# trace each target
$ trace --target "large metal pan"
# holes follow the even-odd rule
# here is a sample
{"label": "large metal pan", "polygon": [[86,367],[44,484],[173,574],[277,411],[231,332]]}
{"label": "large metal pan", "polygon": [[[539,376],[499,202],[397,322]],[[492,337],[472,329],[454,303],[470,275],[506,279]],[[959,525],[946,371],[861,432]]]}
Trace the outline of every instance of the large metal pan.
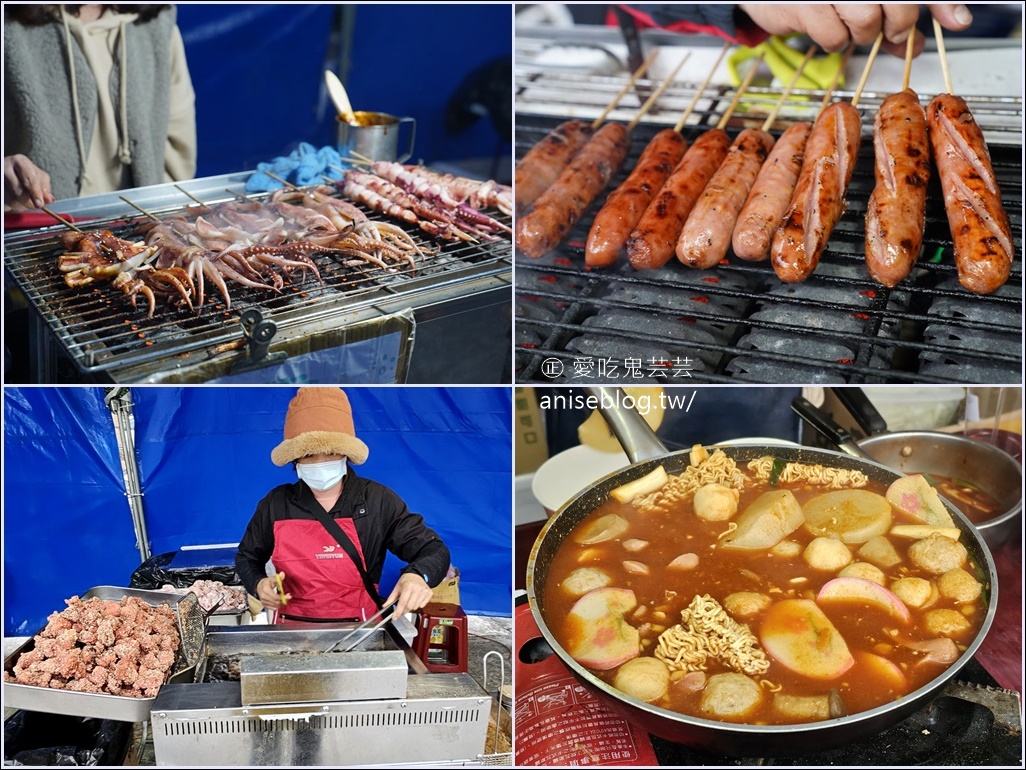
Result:
{"label": "large metal pan", "polygon": [[[988,608],[979,633],[955,664],[925,686],[888,705],[841,718],[821,722],[782,726],[748,725],[712,721],[673,712],[633,698],[609,686],[571,658],[551,632],[545,619],[544,590],[554,554],[576,525],[608,498],[610,490],[641,477],[663,464],[668,473],[681,473],[689,464],[689,451],[669,453],[635,411],[600,408],[633,464],[604,477],[569,500],[546,524],[532,548],[527,567],[527,593],[536,622],[548,644],[577,679],[608,707],[633,724],[664,739],[733,756],[767,756],[825,750],[870,736],[896,723],[930,701],[976,653],[991,626],[997,605],[997,579],[995,565],[989,549],[977,531],[959,511],[948,505],[968,552],[986,577],[983,596]],[[740,465],[768,454],[790,462],[817,463],[833,467],[858,470],[873,479],[889,484],[902,476],[881,464],[831,451],[775,446],[723,446],[723,451]],[[612,389],[590,389],[605,404],[624,403]]]}
{"label": "large metal pan", "polygon": [[803,398],[796,398],[792,403],[792,409],[826,438],[845,453],[877,462],[903,474],[923,473],[968,480],[992,496],[1000,506],[1000,514],[974,525],[991,548],[996,548],[1005,542],[1011,534],[1020,532],[1022,505],[1022,468],[1017,460],[997,446],[962,435],[931,431],[910,431],[886,432],[886,423],[867,399],[846,392],[858,389],[840,388],[833,391],[836,395],[846,394],[842,401],[862,428],[871,435],[856,442],[850,433],[824,412]]}

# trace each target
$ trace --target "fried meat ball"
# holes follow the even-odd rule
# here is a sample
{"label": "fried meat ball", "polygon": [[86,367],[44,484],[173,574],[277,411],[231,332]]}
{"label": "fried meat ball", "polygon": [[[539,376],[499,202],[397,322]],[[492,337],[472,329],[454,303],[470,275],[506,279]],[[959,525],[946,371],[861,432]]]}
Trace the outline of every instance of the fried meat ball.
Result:
{"label": "fried meat ball", "polygon": [[912,562],[923,569],[933,574],[940,575],[962,566],[967,558],[967,550],[961,543],[941,535],[934,534],[927,538],[917,541],[910,546],[908,552],[909,557]]}

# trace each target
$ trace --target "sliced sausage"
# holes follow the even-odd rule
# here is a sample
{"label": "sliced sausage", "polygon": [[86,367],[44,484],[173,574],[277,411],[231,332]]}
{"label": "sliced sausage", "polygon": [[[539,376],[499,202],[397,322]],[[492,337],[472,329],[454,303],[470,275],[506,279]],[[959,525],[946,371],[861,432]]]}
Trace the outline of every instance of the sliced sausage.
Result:
{"label": "sliced sausage", "polygon": [[793,125],[781,135],[761,168],[744,206],[738,216],[732,238],[732,249],[739,258],[752,261],[760,261],[768,259],[773,235],[782,220],[792,196],[802,165],[806,143],[813,123],[801,122]]}
{"label": "sliced sausage", "polygon": [[1014,253],[1009,220],[993,170],[989,153],[981,131],[963,99],[949,94],[941,94],[933,100],[927,110],[930,141],[944,196],[945,207],[954,245],[955,260],[961,285],[973,293],[990,294],[1006,282],[1010,274]]}
{"label": "sliced sausage", "polygon": [[704,188],[724,159],[731,142],[728,134],[720,129],[712,129],[701,135],[688,150],[659,193],[645,211],[627,242],[627,257],[635,269],[653,269],[661,267],[672,257],[681,230]]}
{"label": "sliced sausage", "polygon": [[654,196],[658,193],[669,176],[680,161],[687,147],[687,142],[679,133],[671,129],[663,129],[649,142],[629,176],[618,188],[609,195],[600,211],[595,217],[586,243],[585,260],[587,265],[596,267],[610,265],[618,259],[631,233]]}
{"label": "sliced sausage", "polygon": [[755,129],[746,129],[738,135],[723,162],[706,187],[688,218],[677,242],[676,253],[679,260],[690,267],[706,269],[718,264],[726,255],[737,217],[747,198],[753,184],[774,143],[774,137],[767,132]]}
{"label": "sliced sausage", "polygon": [[822,112],[814,125],[807,142],[802,168],[793,196],[780,226],[774,235],[771,250],[771,261],[779,279],[791,283],[805,281],[815,270],[832,231],[843,211],[845,194],[852,175],[861,139],[861,119],[858,110],[846,102],[835,102]]}
{"label": "sliced sausage", "polygon": [[930,174],[929,151],[925,114],[914,91],[907,89],[885,99],[874,118],[875,186],[867,207],[865,234],[865,251],[867,267],[871,278],[886,286],[893,287],[910,273],[920,253],[925,223],[926,189]]}

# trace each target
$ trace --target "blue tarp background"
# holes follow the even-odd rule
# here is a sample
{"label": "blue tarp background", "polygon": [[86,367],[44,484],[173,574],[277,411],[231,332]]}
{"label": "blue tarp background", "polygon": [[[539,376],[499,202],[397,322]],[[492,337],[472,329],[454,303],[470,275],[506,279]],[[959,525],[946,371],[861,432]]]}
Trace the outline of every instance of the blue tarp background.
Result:
{"label": "blue tarp background", "polygon": [[125,585],[139,560],[111,418],[104,404],[102,389],[58,388],[4,388],[4,538],[4,634],[21,636],[32,634],[44,625],[47,614],[64,608],[64,600],[98,585]]}
{"label": "blue tarp background", "polygon": [[346,88],[354,109],[412,116],[418,120],[414,161],[428,163],[512,153],[511,143],[504,142],[486,117],[452,137],[445,132],[445,104],[469,72],[498,56],[512,57],[512,11],[510,5],[449,4],[356,4],[352,50],[338,50],[333,40],[337,4],[178,4],[178,23],[196,96],[199,177],[253,169],[257,163],[290,153],[303,140],[317,147],[336,144],[335,110],[328,99],[323,76],[325,68],[339,73],[340,57],[351,64]]}
{"label": "blue tarp background", "polygon": [[[135,546],[110,419],[99,389],[5,389],[5,634],[33,634],[66,598],[100,584],[126,585],[141,559]],[[511,395],[508,388],[351,388],[345,388],[353,407],[357,433],[370,447],[369,459],[356,472],[390,486],[437,531],[450,548],[454,565],[460,569],[460,600],[467,614],[510,615],[512,562]],[[295,479],[292,469],[272,465],[269,452],[281,441],[284,414],[296,388],[205,387],[181,388],[133,388],[137,451],[151,551],[155,555],[190,545],[238,543],[259,499],[272,487]],[[390,555],[382,580],[382,592],[389,591],[403,565]]]}

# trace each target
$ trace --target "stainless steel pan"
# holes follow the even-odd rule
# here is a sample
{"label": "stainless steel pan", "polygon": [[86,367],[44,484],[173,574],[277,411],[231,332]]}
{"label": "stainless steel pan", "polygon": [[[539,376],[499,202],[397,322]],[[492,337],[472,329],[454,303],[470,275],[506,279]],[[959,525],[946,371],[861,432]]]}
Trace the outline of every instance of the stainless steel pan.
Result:
{"label": "stainless steel pan", "polygon": [[[607,499],[610,491],[663,465],[668,473],[680,473],[689,465],[689,450],[669,454],[635,410],[601,410],[633,464],[604,477],[574,496],[546,523],[534,545],[527,566],[527,593],[535,620],[546,641],[576,678],[609,708],[647,732],[669,740],[733,756],[767,756],[829,749],[875,734],[906,717],[939,694],[941,690],[976,653],[991,626],[997,605],[997,581],[995,564],[985,541],[962,514],[948,504],[969,554],[986,577],[984,590],[987,612],[979,633],[955,664],[926,685],[890,704],[830,721],[785,726],[743,725],[702,719],[660,708],[622,693],[601,680],[571,658],[550,631],[545,618],[544,589],[554,554],[576,525]],[[831,451],[775,446],[723,446],[723,451],[740,465],[768,454],[790,462],[817,463],[832,467],[859,470],[871,478],[888,484],[902,476],[882,464]],[[623,403],[610,390],[593,389],[609,403]]]}
{"label": "stainless steel pan", "polygon": [[[841,400],[869,436],[857,441],[828,415],[803,398],[796,398],[792,403],[793,410],[845,453],[877,462],[903,474],[923,473],[968,480],[992,496],[999,503],[1001,513],[986,521],[975,524],[989,546],[995,548],[1005,542],[1011,534],[1020,532],[1022,504],[1022,470],[1019,461],[994,445],[961,435],[930,431],[886,432],[886,423],[867,400],[852,400],[853,393]],[[836,395],[856,389],[838,388],[833,391]]]}

